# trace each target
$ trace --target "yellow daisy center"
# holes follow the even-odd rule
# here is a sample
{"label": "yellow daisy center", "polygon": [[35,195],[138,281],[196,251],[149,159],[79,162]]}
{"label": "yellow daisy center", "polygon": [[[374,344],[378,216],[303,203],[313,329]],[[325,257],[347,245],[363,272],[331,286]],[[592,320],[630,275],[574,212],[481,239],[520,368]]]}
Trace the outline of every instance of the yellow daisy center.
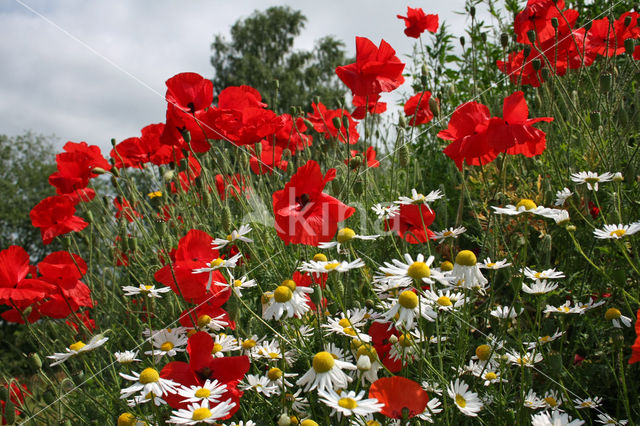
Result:
{"label": "yellow daisy center", "polygon": [[369,344],[362,344],[358,349],[356,358],[360,358],[358,357],[365,355],[369,358],[372,363],[377,360],[377,353],[374,347],[373,347]]}
{"label": "yellow daisy center", "polygon": [[365,423],[366,426],[381,426],[381,423],[376,420],[370,420]]}
{"label": "yellow daisy center", "polygon": [[453,263],[449,261],[445,261],[441,263],[440,268],[443,271],[452,271],[454,266]]}
{"label": "yellow daisy center", "polygon": [[140,373],[139,380],[140,383],[145,384],[151,383],[158,382],[159,378],[159,374],[158,371],[152,368],[146,368]]}
{"label": "yellow daisy center", "polygon": [[204,388],[200,388],[196,390],[194,394],[196,398],[207,398],[209,397],[211,393],[209,389]]}
{"label": "yellow daisy center", "polygon": [[551,340],[551,337],[548,335],[542,337],[538,340],[542,343],[546,343]]}
{"label": "yellow daisy center", "polygon": [[144,292],[150,292],[153,288],[155,286],[149,285],[145,285],[144,284],[142,292],[143,291]]}
{"label": "yellow daisy center", "polygon": [[293,296],[293,292],[286,286],[282,285],[277,287],[275,291],[273,296],[276,302],[281,303],[285,303],[291,300]]}
{"label": "yellow daisy center", "polygon": [[313,256],[313,261],[320,262],[325,262],[328,260],[326,256],[322,253],[318,253]]}
{"label": "yellow daisy center", "polygon": [[333,367],[335,363],[334,357],[329,352],[323,351],[316,354],[313,359],[312,364],[313,368],[316,373],[324,373],[330,371]]}
{"label": "yellow daisy center", "polygon": [[261,303],[264,304],[268,304],[270,300],[273,296],[273,293],[269,292],[265,293],[263,293],[261,297]]}
{"label": "yellow daisy center", "polygon": [[168,341],[166,342],[164,342],[160,347],[161,350],[165,352],[167,352],[173,349],[174,348],[174,344],[172,342]]}
{"label": "yellow daisy center", "polygon": [[213,345],[212,352],[210,353],[215,354],[219,352],[222,351],[223,347],[221,344],[217,343],[216,343]]}
{"label": "yellow daisy center", "polygon": [[340,230],[339,230],[337,234],[337,241],[342,244],[354,238],[356,234],[351,228],[344,228]]}
{"label": "yellow daisy center", "polygon": [[218,258],[210,262],[210,267],[217,267],[223,264],[224,260],[220,258]]}
{"label": "yellow daisy center", "polygon": [[269,370],[268,371],[267,376],[269,380],[274,381],[278,380],[282,377],[283,373],[279,368],[275,367],[274,367]]}
{"label": "yellow daisy center", "polygon": [[493,262],[489,262],[491,263],[487,263],[486,266],[489,268],[491,268],[495,266],[497,264]]}
{"label": "yellow daisy center", "polygon": [[430,275],[430,268],[423,262],[413,262],[409,267],[407,271],[407,275],[412,278],[416,280],[420,280],[423,278],[428,278]]}
{"label": "yellow daisy center", "polygon": [[529,199],[521,199],[516,205],[516,209],[520,210],[519,209],[523,206],[525,210],[532,210],[537,208],[537,206],[533,200]]}
{"label": "yellow daisy center", "polygon": [[458,394],[456,394],[455,400],[457,405],[462,408],[465,408],[467,404],[466,400],[465,399],[462,395]]}
{"label": "yellow daisy center", "polygon": [[295,281],[288,279],[289,280],[284,280],[281,285],[284,286],[285,286],[291,290],[292,292],[295,291],[297,286],[296,285]]}
{"label": "yellow daisy center", "polygon": [[615,308],[610,308],[606,311],[605,315],[605,319],[607,320],[611,320],[618,319],[621,317],[621,311]]}
{"label": "yellow daisy center", "polygon": [[205,407],[202,407],[197,409],[192,412],[192,420],[203,420],[211,417],[212,413],[209,409]]}
{"label": "yellow daisy center", "polygon": [[244,341],[243,341],[242,345],[241,345],[243,349],[248,350],[246,349],[250,349],[256,346],[256,341],[252,339],[248,339]]}
{"label": "yellow daisy center", "polygon": [[194,335],[197,331],[195,329],[191,329],[187,331],[187,337],[190,337]]}
{"label": "yellow daisy center", "polygon": [[612,237],[615,237],[619,238],[626,234],[626,230],[622,229],[619,229],[617,230],[612,231],[608,234]]}
{"label": "yellow daisy center", "polygon": [[341,327],[346,328],[344,327],[349,327],[351,324],[348,318],[342,318],[338,323]]}
{"label": "yellow daisy center", "polygon": [[592,184],[596,183],[600,181],[600,178],[598,177],[588,177],[583,180],[587,183]]}
{"label": "yellow daisy center", "polygon": [[486,380],[493,380],[497,379],[497,375],[493,372],[490,372],[486,373],[485,376],[484,376]]}
{"label": "yellow daisy center", "polygon": [[69,350],[70,349],[74,351],[77,351],[81,349],[87,344],[83,343],[85,342],[79,341],[75,343],[74,343],[69,346]]}
{"label": "yellow daisy center", "polygon": [[318,423],[312,420],[308,419],[304,420],[300,423],[300,426],[318,426]]}
{"label": "yellow daisy center", "polygon": [[475,353],[479,360],[485,361],[489,359],[491,353],[491,349],[489,345],[483,344],[476,347]]}
{"label": "yellow daisy center", "polygon": [[406,333],[405,333],[398,338],[398,342],[400,346],[404,347],[408,347],[412,346],[413,342],[413,338],[410,334]]}
{"label": "yellow daisy center", "polygon": [[343,408],[345,408],[351,410],[355,409],[358,406],[357,401],[352,398],[342,398],[338,401],[338,405]]}
{"label": "yellow daisy center", "polygon": [[449,297],[445,296],[442,296],[437,299],[436,303],[441,306],[445,307],[452,306],[452,303]]}
{"label": "yellow daisy center", "polygon": [[476,255],[471,251],[469,250],[461,250],[457,255],[455,259],[455,263],[459,265],[466,266],[472,266],[476,265],[477,261]]}
{"label": "yellow daisy center", "polygon": [[276,359],[280,357],[280,354],[276,352],[272,352],[268,353],[268,356],[272,359]]}
{"label": "yellow daisy center", "polygon": [[331,263],[327,263],[324,267],[324,269],[329,271],[332,270],[336,269],[341,264],[338,262],[333,262]]}
{"label": "yellow daisy center", "polygon": [[131,426],[135,425],[137,421],[136,417],[132,413],[126,412],[120,415],[117,420],[117,425],[120,426]]}
{"label": "yellow daisy center", "polygon": [[351,336],[356,336],[357,334],[353,328],[351,327],[345,327],[344,329],[343,327],[343,332]]}
{"label": "yellow daisy center", "polygon": [[197,322],[198,327],[203,327],[207,325],[211,322],[212,318],[210,316],[206,315],[202,315],[198,317]]}
{"label": "yellow daisy center", "polygon": [[241,280],[234,280],[233,285],[235,287],[241,287],[243,283],[242,282]]}
{"label": "yellow daisy center", "polygon": [[398,303],[403,307],[407,309],[415,309],[418,305],[418,298],[416,294],[410,290],[406,290],[401,293],[398,299]]}
{"label": "yellow daisy center", "polygon": [[553,407],[557,406],[557,401],[554,397],[550,396],[546,397],[545,396],[544,400],[549,406]]}
{"label": "yellow daisy center", "polygon": [[226,240],[230,242],[233,241],[233,236],[230,234],[229,233],[226,237]]}
{"label": "yellow daisy center", "polygon": [[444,237],[448,237],[454,234],[453,233],[452,231],[445,231],[444,233],[443,231],[443,235]]}

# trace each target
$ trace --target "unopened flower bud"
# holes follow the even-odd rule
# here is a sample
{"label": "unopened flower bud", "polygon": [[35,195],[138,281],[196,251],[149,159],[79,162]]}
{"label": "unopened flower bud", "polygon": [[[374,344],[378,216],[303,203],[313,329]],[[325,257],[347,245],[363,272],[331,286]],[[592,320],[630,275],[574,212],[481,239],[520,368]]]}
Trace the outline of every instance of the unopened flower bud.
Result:
{"label": "unopened flower bud", "polygon": [[304,120],[303,118],[303,122],[305,126],[309,129],[313,129],[313,124],[309,120],[305,118]]}
{"label": "unopened flower bud", "polygon": [[506,33],[501,33],[500,38],[500,42],[502,47],[505,48],[509,45],[509,35]]}
{"label": "unopened flower bud", "polygon": [[345,115],[343,115],[342,118],[342,127],[346,130],[344,131],[349,131],[350,127],[349,116]]}
{"label": "unopened flower bud", "polygon": [[528,31],[527,32],[527,36],[528,40],[532,43],[535,43],[536,39],[536,34],[535,30],[530,30]]}
{"label": "unopened flower bud", "polygon": [[291,425],[291,420],[289,415],[285,413],[284,413],[279,417],[278,422],[278,426],[287,426]]}
{"label": "unopened flower bud", "polygon": [[375,305],[375,302],[371,299],[366,299],[365,302],[365,306],[369,309],[373,309]]}
{"label": "unopened flower bud", "polygon": [[190,132],[186,129],[182,129],[181,133],[185,143],[190,143],[191,139],[191,137]]}
{"label": "unopened flower bud", "polygon": [[165,181],[169,181],[174,179],[175,175],[175,171],[173,170],[168,170],[163,174],[163,178]]}
{"label": "unopened flower bud", "polygon": [[559,26],[559,22],[557,17],[553,17],[552,19],[551,17],[551,24],[554,29],[558,29]]}
{"label": "unopened flower bud", "polygon": [[565,229],[569,232],[575,232],[576,230],[576,226],[571,224],[570,224],[565,227]]}
{"label": "unopened flower bud", "polygon": [[469,14],[473,19],[475,16],[476,12],[476,8],[473,6],[472,5],[469,9]]}
{"label": "unopened flower bud", "polygon": [[624,178],[621,172],[616,172],[613,177],[612,180],[615,182],[623,182],[624,180]]}
{"label": "unopened flower bud", "polygon": [[612,82],[612,75],[609,73],[605,73],[600,76],[600,87],[601,93],[607,93],[611,90]]}
{"label": "unopened flower bud", "polygon": [[39,369],[42,368],[42,362],[38,354],[37,353],[33,353],[29,355],[28,359],[30,363],[35,369]]}
{"label": "unopened flower bud", "polygon": [[388,343],[394,344],[398,342],[398,337],[394,335],[391,335],[388,340],[390,342]]}
{"label": "unopened flower bud", "polygon": [[94,167],[91,171],[92,173],[100,175],[106,173],[106,170],[102,168],[98,167]]}
{"label": "unopened flower bud", "polygon": [[536,58],[532,60],[532,66],[535,71],[539,71],[541,69],[542,65],[541,60],[538,58]]}
{"label": "unopened flower bud", "polygon": [[355,156],[351,158],[351,159],[349,162],[349,166],[353,169],[357,169],[362,163],[362,156],[358,154],[358,155]]}
{"label": "unopened flower bud", "polygon": [[464,48],[465,44],[465,38],[464,36],[460,36],[459,41],[462,47]]}
{"label": "unopened flower bud", "polygon": [[334,117],[332,121],[333,125],[336,129],[340,129],[342,126],[341,118],[339,117]]}
{"label": "unopened flower bud", "polygon": [[625,40],[624,43],[625,52],[629,55],[631,55],[634,53],[635,47],[635,40],[630,38]]}
{"label": "unopened flower bud", "polygon": [[399,162],[401,166],[406,167],[409,163],[409,158],[410,154],[408,144],[404,143],[399,147],[398,158]]}
{"label": "unopened flower bud", "polygon": [[112,146],[115,147],[117,143],[115,138],[112,138],[110,141]]}
{"label": "unopened flower bud", "polygon": [[357,363],[357,367],[359,371],[369,371],[372,367],[370,358],[366,355],[362,355],[358,358]]}
{"label": "unopened flower bud", "polygon": [[432,96],[432,97],[429,98],[429,108],[432,113],[436,117],[440,115],[440,104],[437,98],[436,98]]}
{"label": "unopened flower bud", "polygon": [[528,58],[531,52],[531,48],[532,49],[530,45],[525,45],[523,49],[523,54],[524,58]]}
{"label": "unopened flower bud", "polygon": [[225,230],[229,230],[231,226],[231,213],[229,208],[226,204],[222,210],[221,219],[221,223],[223,227]]}
{"label": "unopened flower bud", "polygon": [[546,67],[541,70],[541,75],[543,80],[549,80],[551,77],[551,71],[547,68]]}

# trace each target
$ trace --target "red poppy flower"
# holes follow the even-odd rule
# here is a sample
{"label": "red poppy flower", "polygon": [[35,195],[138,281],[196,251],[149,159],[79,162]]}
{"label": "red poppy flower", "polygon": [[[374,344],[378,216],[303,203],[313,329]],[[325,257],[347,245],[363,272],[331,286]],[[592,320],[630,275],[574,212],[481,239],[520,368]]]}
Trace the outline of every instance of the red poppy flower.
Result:
{"label": "red poppy flower", "polygon": [[[242,392],[237,389],[237,385],[249,370],[250,364],[248,356],[215,357],[211,354],[214,347],[214,340],[207,332],[197,332],[188,339],[187,350],[190,358],[188,363],[177,361],[166,364],[160,372],[161,378],[173,380],[185,386],[202,386],[207,379],[216,380],[227,386],[225,393],[221,396],[220,400],[226,400],[230,397],[236,405],[223,420],[232,416],[239,408],[239,402]],[[174,409],[186,408],[187,404],[181,401],[185,398],[178,395],[169,393],[166,398],[167,403]]]}
{"label": "red poppy flower", "polygon": [[554,120],[550,117],[528,118],[528,107],[522,91],[517,91],[503,100],[503,118],[495,117],[490,120],[488,131],[488,140],[494,152],[505,152],[510,155],[521,154],[527,157],[531,157],[536,155],[540,155],[546,148],[546,134],[542,131],[532,126],[534,124],[541,121],[549,122]]}
{"label": "red poppy flower", "polygon": [[71,254],[66,251],[57,251],[46,256],[38,265],[38,269],[41,275],[41,278],[61,288],[69,288],[74,286],[76,282],[82,278],[89,268],[86,263],[78,254]]}
{"label": "red poppy flower", "polygon": [[385,229],[397,232],[399,236],[411,244],[425,243],[429,239],[435,239],[435,234],[427,228],[432,223],[435,218],[435,213],[424,204],[416,205],[403,205],[400,206],[400,212],[386,221],[385,225]]}
{"label": "red poppy flower", "polygon": [[404,106],[405,116],[410,117],[409,124],[412,126],[416,126],[430,122],[433,119],[434,115],[430,107],[429,103],[431,96],[431,91],[423,91],[425,92],[420,92],[408,99]]}
{"label": "red poppy flower", "polygon": [[585,50],[589,56],[594,57],[598,55],[610,57],[625,53],[624,43],[626,39],[637,39],[640,35],[640,28],[636,22],[640,16],[637,12],[626,12],[613,22],[606,17],[593,21],[590,29],[587,34]]}
{"label": "red poppy flower", "polygon": [[56,236],[62,235],[72,231],[79,232],[89,224],[81,218],[74,215],[76,209],[74,203],[64,196],[52,196],[46,198],[36,205],[30,212],[30,216],[33,226],[40,228],[42,238],[45,245],[50,244]]}
{"label": "red poppy flower", "polygon": [[84,188],[88,185],[89,179],[99,176],[92,171],[96,168],[101,168],[105,170],[110,170],[111,166],[102,155],[99,147],[94,145],[89,146],[84,142],[77,143],[71,142],[67,142],[63,148],[66,151],[56,155],[56,160],[58,171],[52,174],[49,178],[49,183],[56,188],[58,194],[68,194]]}
{"label": "red poppy flower", "polygon": [[531,44],[527,36],[528,31],[533,30],[536,32],[536,38],[541,41],[547,40],[555,37],[555,32],[551,22],[552,17],[558,20],[559,25],[566,25],[560,11],[565,7],[564,0],[528,0],[526,7],[514,18],[514,31],[517,36],[516,42],[524,44]]}
{"label": "red poppy flower", "polygon": [[312,136],[303,133],[308,130],[303,117],[298,117],[294,120],[292,116],[288,114],[282,114],[279,118],[280,123],[276,132],[272,135],[268,135],[265,140],[273,142],[274,136],[276,145],[289,150],[294,155],[312,144]]}
{"label": "red poppy flower", "polygon": [[[14,404],[14,413],[16,417],[23,413],[17,409],[23,406],[25,395],[31,395],[31,392],[29,392],[27,386],[19,383],[17,379],[13,378],[9,383],[4,383],[2,386],[9,391],[8,393],[10,401]],[[5,408],[6,402],[3,398],[0,402],[0,419],[3,424],[7,424],[5,416],[6,416]]]}
{"label": "red poppy flower", "polygon": [[383,92],[391,92],[405,82],[402,73],[405,66],[395,55],[395,51],[389,44],[382,40],[378,48],[369,39],[362,37],[356,37],[356,63],[337,67],[336,72],[338,76],[351,90],[354,96],[375,96]]}
{"label": "red poppy flower", "polygon": [[408,413],[407,418],[411,418],[424,412],[426,408],[429,398],[427,394],[417,382],[400,376],[394,376],[381,378],[372,383],[369,392],[369,398],[374,398],[384,404],[381,413],[388,417],[396,419],[404,419],[404,412]]}
{"label": "red poppy flower", "polygon": [[437,14],[432,14],[426,15],[422,9],[423,8],[414,8],[408,7],[406,17],[397,14],[397,18],[405,20],[405,28],[404,32],[408,37],[419,38],[424,31],[428,31],[433,33],[437,32],[439,23]]}
{"label": "red poppy flower", "polygon": [[172,104],[187,113],[193,114],[206,109],[211,106],[213,99],[213,85],[211,81],[196,73],[190,72],[177,74],[166,81],[167,90],[165,98],[168,103]]}
{"label": "red poppy flower", "polygon": [[[65,323],[74,329],[77,334],[80,330],[83,326],[91,332],[95,331],[96,327],[95,321],[90,316],[90,311],[87,310],[77,314],[77,320],[75,317],[71,320],[66,320]],[[82,327],[80,326],[79,322],[82,322]]]}
{"label": "red poppy flower", "polygon": [[276,191],[273,195],[273,209],[275,216],[275,226],[279,237],[287,244],[303,244],[316,246],[321,242],[330,241],[336,233],[338,222],[344,221],[355,212],[355,208],[347,206],[337,199],[322,192],[327,183],[335,178],[336,173],[335,169],[330,169],[324,177],[318,163],[310,159],[305,165],[299,168],[282,190]]}
{"label": "red poppy flower", "polygon": [[[374,148],[370,146],[367,148],[366,153],[362,153],[356,150],[350,150],[351,159],[352,158],[359,154],[364,154],[365,160],[367,164],[367,167],[376,168],[380,166],[380,162],[376,158],[377,153]],[[345,160],[345,164],[349,165],[349,159]]]}
{"label": "red poppy flower", "polygon": [[0,251],[0,304],[4,304],[12,307],[25,308],[30,305],[45,298],[50,293],[55,290],[55,286],[49,284],[38,279],[26,278],[27,274],[30,272],[29,257],[28,253],[21,247],[13,245],[4,250]]}
{"label": "red poppy flower", "polygon": [[351,115],[354,119],[361,120],[365,118],[366,114],[381,114],[387,110],[387,103],[379,101],[380,95],[365,97],[361,96],[354,96],[352,100],[353,104],[356,108]]}
{"label": "red poppy flower", "polygon": [[402,364],[399,358],[395,359],[390,357],[390,350],[393,344],[388,341],[392,336],[399,337],[400,333],[392,323],[375,321],[371,325],[368,330],[368,334],[372,337],[372,344],[382,364],[391,372],[399,372],[402,368]]}
{"label": "red poppy flower", "polygon": [[636,338],[633,345],[631,347],[632,355],[627,363],[632,364],[640,361],[640,309],[638,309],[637,314],[637,319],[635,325]]}
{"label": "red poppy flower", "polygon": [[179,162],[183,157],[182,151],[171,146],[161,144],[160,139],[165,127],[164,123],[150,124],[141,130],[141,137],[134,137],[126,139],[115,146],[109,155],[114,159],[114,167],[121,168],[127,167],[142,168],[144,164],[151,162],[157,165],[167,164],[171,162]]}
{"label": "red poppy flower", "polygon": [[[357,124],[347,110],[343,109],[328,110],[320,101],[318,104],[312,103],[314,114],[309,114],[307,117],[317,132],[325,134],[325,139],[332,137],[337,137],[342,143],[354,144],[358,141],[359,137],[357,130]],[[337,117],[340,121],[340,127],[336,128],[334,121]],[[344,124],[345,116],[348,123],[348,129]]]}
{"label": "red poppy flower", "polygon": [[246,193],[248,199],[248,188],[245,177],[240,174],[222,176],[224,175],[218,173],[215,177],[216,188],[221,199],[224,201],[230,193],[234,197],[238,197],[241,193]]}

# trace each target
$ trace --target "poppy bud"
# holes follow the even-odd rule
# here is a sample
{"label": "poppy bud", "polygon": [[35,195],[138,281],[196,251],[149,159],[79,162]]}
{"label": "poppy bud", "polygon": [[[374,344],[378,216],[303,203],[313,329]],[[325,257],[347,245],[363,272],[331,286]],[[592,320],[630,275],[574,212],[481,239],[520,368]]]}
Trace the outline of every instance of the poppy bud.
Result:
{"label": "poppy bud", "polygon": [[348,131],[350,126],[349,119],[350,118],[346,115],[343,115],[342,118],[342,125],[346,131]]}
{"label": "poppy bud", "polygon": [[624,41],[624,45],[625,51],[628,55],[632,55],[634,53],[635,47],[635,40],[633,39],[627,39]]}
{"label": "poppy bud", "polygon": [[542,64],[540,59],[538,58],[536,58],[532,60],[532,66],[535,71],[539,71],[541,68]]}
{"label": "poppy bud", "polygon": [[341,279],[337,279],[332,285],[332,289],[335,294],[339,297],[341,297],[344,293],[344,286]]}
{"label": "poppy bud", "polygon": [[373,309],[375,305],[374,301],[371,299],[366,299],[365,302],[365,306],[369,309]]}
{"label": "poppy bud", "polygon": [[632,17],[630,16],[632,15],[627,15],[625,18],[624,22],[624,26],[627,27],[631,24]]}
{"label": "poppy bud", "polygon": [[116,145],[116,140],[117,139],[113,138],[111,140],[111,144],[114,148]]}
{"label": "poppy bud", "polygon": [[280,85],[279,84],[279,80],[275,79],[277,80],[274,80],[274,83],[276,90],[279,89]]}
{"label": "poppy bud", "polygon": [[350,159],[349,166],[353,169],[357,169],[362,163],[362,158],[359,154]]}
{"label": "poppy bud", "polygon": [[182,129],[181,132],[183,138],[185,142],[185,143],[189,144],[191,140],[190,132],[186,129]]}
{"label": "poppy bud", "polygon": [[605,73],[600,76],[600,89],[601,93],[607,93],[610,91],[612,84],[612,77],[610,73]]}
{"label": "poppy bud", "polygon": [[42,362],[38,354],[36,353],[31,353],[28,358],[30,363],[34,368],[38,369],[42,368]]}
{"label": "poppy bud", "polygon": [[421,69],[422,76],[423,75],[428,75],[428,69],[427,65],[423,63]]}
{"label": "poppy bud", "polygon": [[409,158],[410,154],[408,144],[404,143],[399,147],[398,158],[399,162],[401,166],[406,167],[409,163]]}
{"label": "poppy bud", "polygon": [[600,113],[596,111],[590,113],[591,126],[595,131],[600,125]]}
{"label": "poppy bud", "polygon": [[440,114],[440,105],[437,99],[433,97],[429,97],[429,106],[430,110],[434,116],[438,117]]}
{"label": "poppy bud", "polygon": [[523,49],[523,52],[524,58],[530,57],[529,56],[531,52],[531,48],[532,49],[530,45],[525,45]]}
{"label": "poppy bud", "polygon": [[469,9],[469,15],[473,18],[475,17],[476,11],[475,7],[473,6],[472,5]]}
{"label": "poppy bud", "polygon": [[527,36],[528,40],[532,43],[535,43],[536,39],[536,34],[535,30],[530,30],[528,31],[527,32]]}
{"label": "poppy bud", "polygon": [[554,29],[558,29],[559,23],[558,19],[557,17],[553,17],[552,19],[551,17],[551,24]]}
{"label": "poppy bud", "polygon": [[239,302],[237,298],[238,297],[230,297],[225,306],[230,318],[232,321],[236,321],[237,319],[239,308]]}
{"label": "poppy bud", "polygon": [[24,316],[25,317],[29,317],[32,312],[33,308],[33,306],[29,306],[23,310],[22,313]]}
{"label": "poppy bud", "polygon": [[342,186],[342,182],[338,177],[331,182],[332,193],[337,194],[339,193]]}
{"label": "poppy bud", "polygon": [[543,68],[541,71],[541,75],[543,79],[545,81],[551,78],[551,73],[549,69],[547,68]]}
{"label": "poppy bud", "polygon": [[313,289],[314,289],[313,293],[310,294],[310,298],[313,303],[319,308],[321,308],[322,294],[322,290],[320,286],[314,286]]}
{"label": "poppy bud", "polygon": [[222,210],[221,219],[221,223],[224,229],[226,230],[230,229],[231,225],[231,213],[229,208],[226,204]]}
{"label": "poppy bud", "polygon": [[173,179],[175,176],[175,172],[172,170],[168,170],[163,175],[163,179],[166,181],[174,180]]}
{"label": "poppy bud", "polygon": [[354,183],[352,189],[354,194],[358,196],[363,194],[363,183],[361,179],[357,179]]}
{"label": "poppy bud", "polygon": [[206,208],[210,208],[212,204],[212,197],[211,195],[208,191],[204,193],[203,198],[203,203]]}
{"label": "poppy bud", "polygon": [[462,47],[464,48],[465,42],[465,38],[464,36],[460,36],[459,41]]}
{"label": "poppy bud", "polygon": [[87,211],[86,214],[87,221],[90,223],[93,223],[94,221],[94,217],[92,212],[91,211]]}
{"label": "poppy bud", "polygon": [[106,173],[106,170],[102,168],[98,167],[96,167],[91,170],[92,173],[100,175]]}
{"label": "poppy bud", "polygon": [[341,118],[339,117],[334,117],[332,121],[333,124],[336,129],[341,129],[342,125]]}
{"label": "poppy bud", "polygon": [[309,129],[313,129],[313,125],[309,120],[305,118],[304,120],[303,118],[303,122],[305,126]]}
{"label": "poppy bud", "polygon": [[406,124],[406,119],[404,115],[400,115],[399,118],[398,126],[401,128],[406,128],[407,122]]}
{"label": "poppy bud", "polygon": [[118,185],[116,177],[112,175],[110,179],[110,181],[113,187],[117,189],[118,187]]}
{"label": "poppy bud", "polygon": [[500,36],[500,42],[502,47],[505,48],[508,46],[509,42],[509,35],[506,33],[502,33]]}

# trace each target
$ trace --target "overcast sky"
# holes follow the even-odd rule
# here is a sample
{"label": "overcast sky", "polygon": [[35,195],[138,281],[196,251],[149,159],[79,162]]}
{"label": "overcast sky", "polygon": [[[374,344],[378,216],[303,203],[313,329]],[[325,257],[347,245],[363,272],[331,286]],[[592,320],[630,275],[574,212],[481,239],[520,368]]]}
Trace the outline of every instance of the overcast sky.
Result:
{"label": "overcast sky", "polygon": [[17,135],[29,130],[57,137],[59,150],[66,141],[84,141],[101,146],[108,154],[110,137],[119,141],[139,134],[140,129],[148,124],[164,121],[166,105],[164,101],[165,81],[177,73],[191,71],[212,78],[212,68],[209,62],[210,47],[214,34],[228,35],[231,25],[239,19],[249,16],[254,10],[284,4],[300,10],[309,18],[306,27],[296,43],[297,49],[310,49],[318,38],[331,34],[344,41],[350,54],[355,55],[355,36],[366,36],[377,44],[382,37],[395,48],[400,58],[411,52],[414,41],[403,34],[404,23],[395,16],[405,14],[408,5],[423,8],[426,13],[438,13],[454,33],[462,34],[468,17],[454,14],[464,9],[464,0],[435,1],[365,0],[335,1],[300,0],[296,1],[220,0],[120,0],[98,1],[76,0],[1,0],[0,10],[0,134]]}

